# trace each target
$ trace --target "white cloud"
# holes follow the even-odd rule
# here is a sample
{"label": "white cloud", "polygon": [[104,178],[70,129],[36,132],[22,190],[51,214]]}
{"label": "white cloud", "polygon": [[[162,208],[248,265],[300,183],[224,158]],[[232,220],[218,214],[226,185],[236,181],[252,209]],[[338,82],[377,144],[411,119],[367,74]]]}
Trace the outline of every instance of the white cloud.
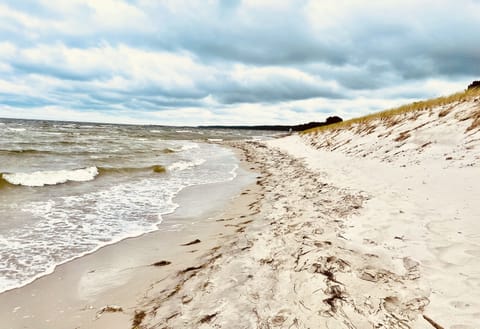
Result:
{"label": "white cloud", "polygon": [[6,5],[0,3],[0,19],[5,22],[6,21],[13,21],[18,23],[25,28],[34,30],[34,29],[38,28],[43,24],[43,20],[38,18],[33,15],[28,14],[24,12],[13,9]]}
{"label": "white cloud", "polygon": [[328,114],[337,114],[346,118],[421,98],[451,93],[463,89],[479,73],[480,47],[476,41],[480,23],[480,2],[472,0],[378,1],[292,0],[288,1],[256,0],[230,1],[144,0],[132,1],[110,0],[65,0],[32,2],[32,10],[20,2],[6,0],[0,9],[0,73],[0,105],[3,109],[0,115],[14,115],[16,105],[18,115],[37,117],[89,119],[128,122],[144,120],[173,124],[231,124],[296,123],[323,119]]}
{"label": "white cloud", "polygon": [[21,95],[25,94],[29,94],[33,91],[31,89],[21,84],[9,81],[1,80],[0,78],[0,93],[9,94]]}
{"label": "white cloud", "polygon": [[94,19],[100,26],[104,25],[108,27],[124,27],[126,23],[128,26],[133,25],[137,25],[141,26],[149,23],[148,16],[138,8],[122,1],[114,0],[82,0],[78,3],[84,3],[94,10]]}
{"label": "white cloud", "polygon": [[8,60],[14,56],[16,52],[17,49],[15,45],[11,42],[7,42],[9,41],[5,42],[0,42],[0,58],[3,60]]}
{"label": "white cloud", "polygon": [[[75,73],[89,75],[98,87],[109,87],[120,89],[136,83],[157,83],[169,88],[193,88],[195,84],[195,79],[212,73],[212,70],[194,61],[191,56],[185,54],[162,52],[156,52],[137,49],[123,45],[114,46],[107,45],[91,48],[70,48],[62,44],[48,45],[44,44],[31,48],[20,49],[16,52],[10,50],[0,44],[0,55],[5,52],[11,61],[45,70],[44,74],[54,73],[59,70]],[[97,75],[101,77],[103,71],[110,78],[95,82]],[[3,48],[9,50],[3,52]]]}

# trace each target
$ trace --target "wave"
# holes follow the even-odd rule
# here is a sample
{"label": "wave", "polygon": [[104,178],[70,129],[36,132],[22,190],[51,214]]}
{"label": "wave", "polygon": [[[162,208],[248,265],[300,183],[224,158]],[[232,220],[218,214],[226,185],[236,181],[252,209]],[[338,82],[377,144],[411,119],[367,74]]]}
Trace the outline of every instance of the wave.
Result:
{"label": "wave", "polygon": [[49,185],[55,185],[65,183],[69,181],[81,182],[84,181],[92,181],[98,174],[98,169],[95,167],[90,167],[86,168],[70,170],[46,171],[38,171],[30,173],[2,173],[0,176],[2,180],[12,185],[18,185],[32,187],[39,187]]}
{"label": "wave", "polygon": [[160,152],[167,154],[175,153],[179,151],[176,150],[171,148],[166,148],[164,149]]}
{"label": "wave", "polygon": [[181,146],[180,151],[186,151],[195,149],[199,148],[199,144],[195,143],[193,144],[186,144]]}
{"label": "wave", "polygon": [[14,185],[10,183],[6,180],[3,178],[3,174],[1,172],[0,175],[0,191],[2,188],[9,187],[15,186]]}
{"label": "wave", "polygon": [[35,187],[39,187],[63,184],[69,182],[83,182],[95,180],[96,176],[119,173],[123,174],[130,173],[142,172],[165,173],[168,169],[160,164],[147,167],[141,168],[115,168],[91,167],[69,170],[47,171],[38,171],[30,173],[0,173],[0,188],[17,185],[18,186]]}
{"label": "wave", "polygon": [[172,171],[180,171],[184,170],[198,166],[202,165],[207,160],[202,159],[198,159],[196,160],[191,162],[187,161],[182,161],[176,162],[167,167],[169,168],[168,169]]}
{"label": "wave", "polygon": [[46,150],[28,149],[0,149],[0,154],[8,154],[6,155],[13,154],[60,154],[64,154],[67,152],[59,152]]}
{"label": "wave", "polygon": [[131,173],[146,172],[163,173],[167,171],[167,167],[160,165],[152,165],[154,166],[144,167],[139,167],[141,168],[133,167],[120,168],[108,167],[100,167],[98,168],[99,172],[100,175],[113,174],[120,174]]}

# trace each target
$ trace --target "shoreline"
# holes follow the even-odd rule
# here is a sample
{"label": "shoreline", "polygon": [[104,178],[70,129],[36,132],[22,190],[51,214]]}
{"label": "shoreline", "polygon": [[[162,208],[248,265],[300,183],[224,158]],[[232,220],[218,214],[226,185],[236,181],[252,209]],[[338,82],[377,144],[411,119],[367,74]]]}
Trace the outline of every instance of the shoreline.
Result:
{"label": "shoreline", "polygon": [[[0,291],[0,295],[16,289],[20,289],[31,284],[42,277],[50,275],[55,271],[57,267],[62,266],[78,259],[89,255],[95,253],[103,248],[119,243],[125,240],[138,238],[144,235],[160,231],[170,231],[175,229],[175,226],[181,226],[183,222],[193,220],[197,217],[204,218],[221,210],[224,206],[228,199],[232,197],[236,190],[242,189],[241,185],[245,185],[249,175],[254,175],[238,165],[231,172],[235,175],[232,179],[223,182],[192,185],[184,187],[173,197],[172,201],[175,205],[175,209],[171,212],[160,214],[161,220],[153,225],[151,229],[134,235],[130,234],[118,237],[89,251],[71,257],[52,266],[46,271],[39,274],[18,286]],[[217,204],[209,205],[202,201],[202,193],[197,190],[205,189],[209,191],[209,195],[214,195],[210,198]],[[224,193],[224,195],[219,195],[215,192],[217,185]],[[239,154],[235,153],[238,159]]]}
{"label": "shoreline", "polygon": [[[477,212],[474,206],[480,191],[474,183],[475,169],[411,166],[395,166],[370,159],[348,157],[343,154],[315,149],[298,135],[288,137],[264,142],[245,141],[224,143],[237,149],[243,168],[257,172],[256,182],[249,185],[231,202],[205,221],[194,221],[187,231],[170,231],[162,241],[159,234],[149,234],[137,239],[130,239],[96,253],[93,262],[85,257],[67,267],[83,279],[71,285],[72,272],[63,274],[60,270],[38,291],[30,291],[22,298],[31,302],[35,311],[50,316],[49,328],[117,328],[121,329],[180,328],[365,328],[418,329],[449,328],[475,329],[479,291],[472,289],[469,295],[459,295],[453,286],[444,284],[455,279],[462,289],[480,283],[473,260],[480,250],[475,244],[480,227],[471,220]],[[66,288],[62,295],[76,308],[59,313],[57,292]],[[455,199],[451,195],[450,173],[462,178],[455,186]],[[38,328],[37,319],[22,319],[23,328]],[[39,291],[44,295],[39,299],[52,301],[50,305],[39,305],[32,300]],[[469,235],[456,230],[460,223],[471,225]],[[115,260],[122,264],[122,273],[115,272]],[[15,305],[13,301],[7,300],[11,317]],[[458,270],[468,274],[459,281]],[[6,328],[20,328],[7,322]],[[448,218],[452,215],[458,216],[453,221]]]}
{"label": "shoreline", "polygon": [[[23,286],[0,293],[0,315],[2,328],[38,328],[39,322],[50,328],[64,328],[68,326],[75,328],[103,328],[111,326],[129,328],[133,314],[129,309],[134,307],[152,282],[156,281],[158,274],[169,276],[178,271],[182,264],[189,264],[208,251],[213,244],[230,230],[215,220],[231,209],[235,212],[242,204],[245,194],[240,194],[254,189],[254,173],[246,169],[240,157],[236,177],[231,181],[191,186],[184,189],[174,198],[174,202],[180,205],[175,212],[164,216],[161,229],[124,239],[101,247],[94,251],[56,266],[53,272],[41,276]],[[116,312],[113,320],[108,318],[109,312],[103,312],[102,308],[123,303],[122,312]],[[168,257],[172,263],[167,266],[152,266],[155,262],[160,262]],[[202,242],[191,246],[180,246],[197,239]]]}

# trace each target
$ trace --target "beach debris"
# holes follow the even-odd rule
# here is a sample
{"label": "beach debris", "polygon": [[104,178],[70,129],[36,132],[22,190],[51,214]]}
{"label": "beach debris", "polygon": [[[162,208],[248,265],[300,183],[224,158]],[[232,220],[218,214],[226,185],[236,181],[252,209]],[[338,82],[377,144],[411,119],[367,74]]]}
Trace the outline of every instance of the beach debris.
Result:
{"label": "beach debris", "polygon": [[107,305],[102,308],[97,312],[96,317],[98,318],[104,313],[110,313],[123,312],[123,308],[121,306],[115,305]]}
{"label": "beach debris", "polygon": [[166,297],[166,299],[167,299],[175,295],[182,289],[183,285],[184,284],[186,280],[184,281],[179,283],[170,291]]}
{"label": "beach debris", "polygon": [[146,315],[145,311],[141,310],[139,311],[135,311],[135,314],[132,323],[132,329],[138,329],[141,327],[139,327],[146,316]]}
{"label": "beach debris", "polygon": [[322,301],[330,306],[330,310],[333,314],[334,313],[336,312],[338,307],[336,301],[337,303],[337,300],[341,301],[345,301],[345,297],[341,286],[339,285],[332,285],[324,292],[329,295],[331,296]]}
{"label": "beach debris", "polygon": [[180,312],[177,312],[173,313],[166,318],[165,321],[167,322],[172,319],[178,316],[179,314],[180,316]]}
{"label": "beach debris", "polygon": [[202,241],[198,239],[196,239],[192,241],[184,244],[181,244],[181,246],[188,246],[200,243]]}
{"label": "beach debris", "polygon": [[206,265],[204,264],[205,265],[196,266],[192,266],[185,269],[179,272],[183,274],[191,271],[195,271],[201,269]]}
{"label": "beach debris", "polygon": [[199,322],[202,323],[208,323],[219,313],[212,313],[214,314],[206,315],[205,316],[201,318]]}
{"label": "beach debris", "polygon": [[150,265],[154,266],[164,266],[172,264],[170,263],[172,262],[165,260],[163,260],[161,261],[156,262]]}

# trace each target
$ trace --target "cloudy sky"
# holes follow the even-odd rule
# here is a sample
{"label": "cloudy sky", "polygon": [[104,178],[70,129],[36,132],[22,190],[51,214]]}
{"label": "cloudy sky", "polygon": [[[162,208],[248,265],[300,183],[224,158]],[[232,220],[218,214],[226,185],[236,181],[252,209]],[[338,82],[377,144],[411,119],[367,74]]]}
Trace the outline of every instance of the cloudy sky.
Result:
{"label": "cloudy sky", "polygon": [[339,115],[346,119],[413,101],[452,93],[464,89],[473,79],[480,79],[480,0],[369,0],[198,0],[1,0],[0,5],[0,117],[32,118],[85,121],[187,125],[210,124],[292,124],[324,119],[330,115]]}

